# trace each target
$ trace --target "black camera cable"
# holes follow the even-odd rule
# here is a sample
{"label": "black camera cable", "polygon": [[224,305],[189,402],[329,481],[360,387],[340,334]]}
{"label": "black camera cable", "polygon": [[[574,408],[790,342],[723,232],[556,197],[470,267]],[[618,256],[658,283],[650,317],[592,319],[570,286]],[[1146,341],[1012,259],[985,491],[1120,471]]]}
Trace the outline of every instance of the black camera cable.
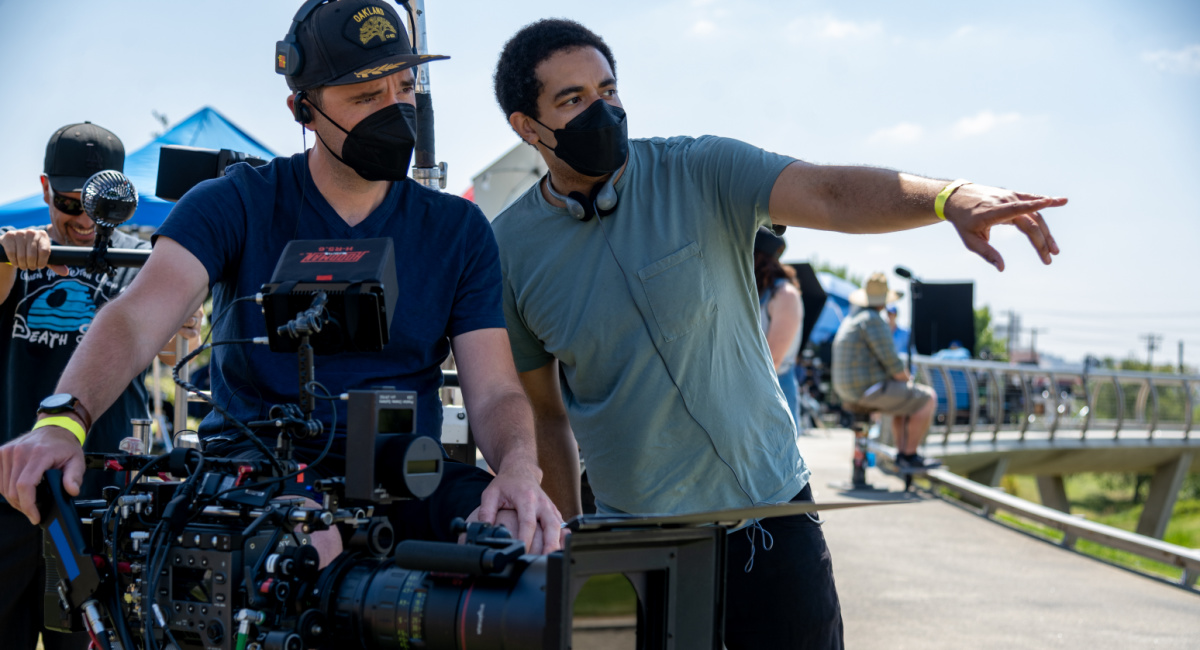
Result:
{"label": "black camera cable", "polygon": [[211,501],[230,492],[248,489],[259,489],[292,479],[306,471],[311,471],[323,461],[330,451],[335,437],[337,425],[337,415],[336,402],[341,400],[332,394],[327,388],[317,381],[310,381],[305,387],[311,391],[315,387],[323,391],[325,395],[314,395],[319,399],[330,401],[332,414],[331,418],[332,424],[323,450],[313,462],[305,467],[281,476],[240,486],[232,487],[214,494],[207,499]]}
{"label": "black camera cable", "polygon": [[[175,639],[169,628],[169,622],[162,617],[162,613],[153,598],[157,594],[158,578],[167,559],[169,548],[169,534],[165,533],[166,525],[165,520],[160,522],[147,541],[155,551],[155,555],[148,563],[150,574],[147,596],[152,600],[146,605],[145,620],[145,632],[144,638],[146,650],[157,650],[158,646],[151,628],[156,624],[160,626],[169,642],[176,648],[183,648]],[[165,534],[167,539],[158,539]]]}
{"label": "black camera cable", "polygon": [[[160,577],[169,552],[172,522],[183,522],[183,515],[175,516],[172,511],[178,507],[188,508],[191,494],[203,474],[204,458],[201,454],[195,467],[175,492],[175,496],[160,514],[161,518],[147,541],[148,548],[155,552],[148,562],[149,573],[147,595],[150,600],[146,605],[146,648],[153,650],[153,636],[151,630],[154,623],[159,623],[171,644],[178,648],[182,647],[173,636],[166,621],[160,619],[162,615],[155,601]],[[157,461],[168,456],[164,455],[154,459]],[[138,478],[146,471],[145,466]]]}
{"label": "black camera cable", "polygon": [[[183,515],[174,515],[174,509],[179,507],[190,508],[191,495],[203,473],[205,461],[201,453],[195,468],[190,471],[188,476],[176,491],[170,503],[164,508],[158,525],[148,541],[156,552],[156,559],[150,563],[153,568],[150,578],[148,593],[151,601],[147,608],[152,610],[154,617],[146,619],[159,623],[171,644],[178,649],[183,647],[176,640],[170,630],[167,621],[159,620],[162,615],[154,600],[163,566],[166,562],[170,546],[170,539],[177,531],[172,528],[182,528],[186,521]],[[148,642],[153,636],[148,625],[146,635]],[[195,510],[202,511],[203,505]]]}
{"label": "black camera cable", "polygon": [[179,374],[180,370],[189,362],[204,351],[220,345],[247,344],[255,344],[255,339],[235,339],[205,343],[178,361],[172,369],[172,378],[175,383],[189,392],[197,395],[203,401],[209,405],[227,421],[235,425],[236,429],[262,452],[275,468],[277,472],[283,473],[283,468],[270,450],[249,427],[235,418],[223,407],[207,396],[197,387],[188,381],[182,379]]}
{"label": "black camera cable", "polygon": [[[121,498],[127,495],[134,485],[138,483],[147,472],[168,458],[168,454],[163,454],[154,458],[141,468],[108,505],[101,520],[102,531],[107,534],[111,521],[113,543],[108,547],[108,564],[112,574],[112,585],[120,585],[120,580],[118,571],[119,563],[118,549],[120,521],[111,519]],[[119,601],[119,595],[114,587],[110,594],[110,600],[109,609],[115,628],[123,646],[127,648],[134,648]]]}

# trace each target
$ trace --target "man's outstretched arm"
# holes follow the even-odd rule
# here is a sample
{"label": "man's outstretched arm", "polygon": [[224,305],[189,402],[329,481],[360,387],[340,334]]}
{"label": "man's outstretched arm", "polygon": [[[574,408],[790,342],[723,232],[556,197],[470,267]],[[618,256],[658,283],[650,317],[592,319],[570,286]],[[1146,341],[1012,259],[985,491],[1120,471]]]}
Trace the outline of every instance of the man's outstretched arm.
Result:
{"label": "man's outstretched arm", "polygon": [[[162,346],[201,304],[207,292],[207,272],[199,260],[177,243],[165,237],[159,239],[145,267],[127,290],[100,310],[60,379],[55,392],[73,394],[96,419],[116,400],[129,384],[149,363]],[[64,469],[64,486],[70,495],[78,495],[84,469],[83,453],[79,440],[68,430],[55,426],[46,426],[21,436],[0,448],[0,493],[35,524],[41,519],[35,504],[36,486],[47,468],[55,467]]]}
{"label": "man's outstretched arm", "polygon": [[[893,232],[938,223],[934,208],[936,197],[949,185],[950,181],[930,179],[880,168],[816,165],[797,160],[784,169],[772,187],[769,210],[773,223],[857,234]],[[967,184],[956,189],[945,204],[944,216],[956,229],[965,246],[1002,271],[1004,267],[1003,257],[989,243],[991,226],[1013,225],[1026,235],[1044,263],[1048,265],[1059,250],[1041,213],[1044,209],[1066,205],[1067,199],[1018,192],[976,184]]]}
{"label": "man's outstretched arm", "polygon": [[516,510],[519,527],[514,533],[532,553],[547,553],[559,549],[562,516],[541,487],[542,472],[539,468],[531,406],[517,377],[506,331],[499,327],[468,332],[454,337],[453,346],[464,400],[477,442],[484,457],[496,472],[496,477],[485,491],[477,514],[480,521],[494,523],[500,509]]}

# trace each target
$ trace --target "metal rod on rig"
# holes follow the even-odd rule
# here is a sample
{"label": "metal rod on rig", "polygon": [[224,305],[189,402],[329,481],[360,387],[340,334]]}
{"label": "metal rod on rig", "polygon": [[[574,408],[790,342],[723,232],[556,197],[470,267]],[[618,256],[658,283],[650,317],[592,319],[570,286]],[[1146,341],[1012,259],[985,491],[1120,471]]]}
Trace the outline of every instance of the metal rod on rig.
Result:
{"label": "metal rod on rig", "polygon": [[[189,392],[181,385],[175,385],[173,420],[173,433],[169,436],[164,431],[164,441],[176,434],[188,429],[187,422],[187,411]],[[185,357],[189,353],[187,339],[182,336],[177,336],[175,342],[175,361],[177,362]],[[190,382],[191,367],[185,363],[179,372],[179,377],[185,382]],[[151,450],[147,447],[147,453]]]}
{"label": "metal rod on rig", "polygon": [[[447,184],[447,165],[436,161],[435,145],[434,114],[431,97],[428,64],[421,64],[415,68],[415,95],[417,128],[412,179],[430,188],[444,190]],[[409,6],[410,29],[413,39],[414,49],[417,54],[428,54],[425,21],[424,0],[406,0],[405,4]]]}

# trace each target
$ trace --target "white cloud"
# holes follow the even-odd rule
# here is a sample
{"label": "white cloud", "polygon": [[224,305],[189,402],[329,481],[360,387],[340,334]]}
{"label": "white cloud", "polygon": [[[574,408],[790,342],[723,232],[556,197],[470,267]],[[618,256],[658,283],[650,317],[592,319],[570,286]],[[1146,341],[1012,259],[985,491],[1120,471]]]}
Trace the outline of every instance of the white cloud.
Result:
{"label": "white cloud", "polygon": [[799,18],[790,22],[786,29],[790,39],[794,42],[803,42],[810,39],[835,40],[848,40],[852,39],[865,40],[881,35],[883,31],[882,24],[877,22],[867,23],[839,20],[827,14],[822,16],[814,16]]}
{"label": "white cloud", "polygon": [[923,129],[920,125],[909,123],[901,123],[894,126],[878,130],[868,138],[868,142],[874,144],[909,144],[914,143],[920,140],[923,134]]}
{"label": "white cloud", "polygon": [[981,135],[1004,125],[1020,121],[1023,117],[1017,113],[996,114],[989,110],[984,110],[976,115],[962,118],[956,122],[953,128],[954,135],[960,138]]}
{"label": "white cloud", "polygon": [[956,30],[951,37],[958,39],[969,37],[976,32],[976,28],[971,25],[964,25]]}
{"label": "white cloud", "polygon": [[1194,44],[1175,51],[1163,50],[1151,52],[1144,52],[1141,56],[1142,61],[1150,64],[1162,71],[1189,74],[1200,74],[1200,44]]}
{"label": "white cloud", "polygon": [[693,34],[701,36],[706,36],[714,33],[717,28],[716,24],[710,21],[701,19],[692,24],[691,31]]}
{"label": "white cloud", "polygon": [[862,38],[874,36],[882,32],[882,26],[878,23],[857,23],[849,21],[840,21],[831,17],[826,17],[821,32],[824,36],[835,39],[848,38]]}

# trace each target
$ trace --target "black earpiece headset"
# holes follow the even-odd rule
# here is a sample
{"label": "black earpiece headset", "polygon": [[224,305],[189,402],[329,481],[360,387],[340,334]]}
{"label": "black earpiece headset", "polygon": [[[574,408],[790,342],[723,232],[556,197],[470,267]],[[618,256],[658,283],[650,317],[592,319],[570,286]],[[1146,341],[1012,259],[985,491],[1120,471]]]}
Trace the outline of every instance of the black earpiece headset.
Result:
{"label": "black earpiece headset", "polygon": [[606,217],[614,212],[619,202],[619,196],[615,190],[612,177],[594,187],[588,196],[576,191],[564,196],[554,189],[548,172],[546,178],[546,185],[550,194],[557,199],[565,203],[569,214],[578,221],[585,222],[596,216],[601,217]]}
{"label": "black earpiece headset", "polygon": [[276,51],[275,67],[278,74],[293,76],[297,74],[303,69],[304,61],[304,55],[298,44],[296,33],[301,23],[319,6],[329,0],[308,0],[297,12],[294,17],[290,28],[283,40],[277,42]]}
{"label": "black earpiece headset", "polygon": [[[296,76],[304,67],[304,54],[298,42],[296,33],[299,27],[308,16],[320,5],[328,0],[308,0],[300,8],[294,16],[288,32],[283,39],[276,44],[275,63],[275,69],[278,74],[289,76]],[[302,124],[306,124],[312,121],[312,114],[308,107],[304,105],[305,91],[301,90],[296,94],[293,104],[293,114],[296,121]]]}
{"label": "black earpiece headset", "polygon": [[294,119],[301,124],[306,124],[312,121],[313,117],[310,109],[304,103],[307,98],[306,91],[302,90],[296,93],[293,103],[293,109]]}
{"label": "black earpiece headset", "polygon": [[[304,54],[298,43],[296,32],[305,19],[319,6],[327,2],[336,0],[307,0],[296,13],[288,32],[282,40],[277,42],[276,47],[275,69],[278,74],[289,76],[294,76],[303,70],[304,62]],[[301,124],[306,124],[312,121],[313,117],[311,111],[304,103],[306,96],[305,91],[300,91],[296,94],[293,106],[294,119]],[[412,9],[406,3],[398,0],[398,4],[404,7],[411,17]]]}

